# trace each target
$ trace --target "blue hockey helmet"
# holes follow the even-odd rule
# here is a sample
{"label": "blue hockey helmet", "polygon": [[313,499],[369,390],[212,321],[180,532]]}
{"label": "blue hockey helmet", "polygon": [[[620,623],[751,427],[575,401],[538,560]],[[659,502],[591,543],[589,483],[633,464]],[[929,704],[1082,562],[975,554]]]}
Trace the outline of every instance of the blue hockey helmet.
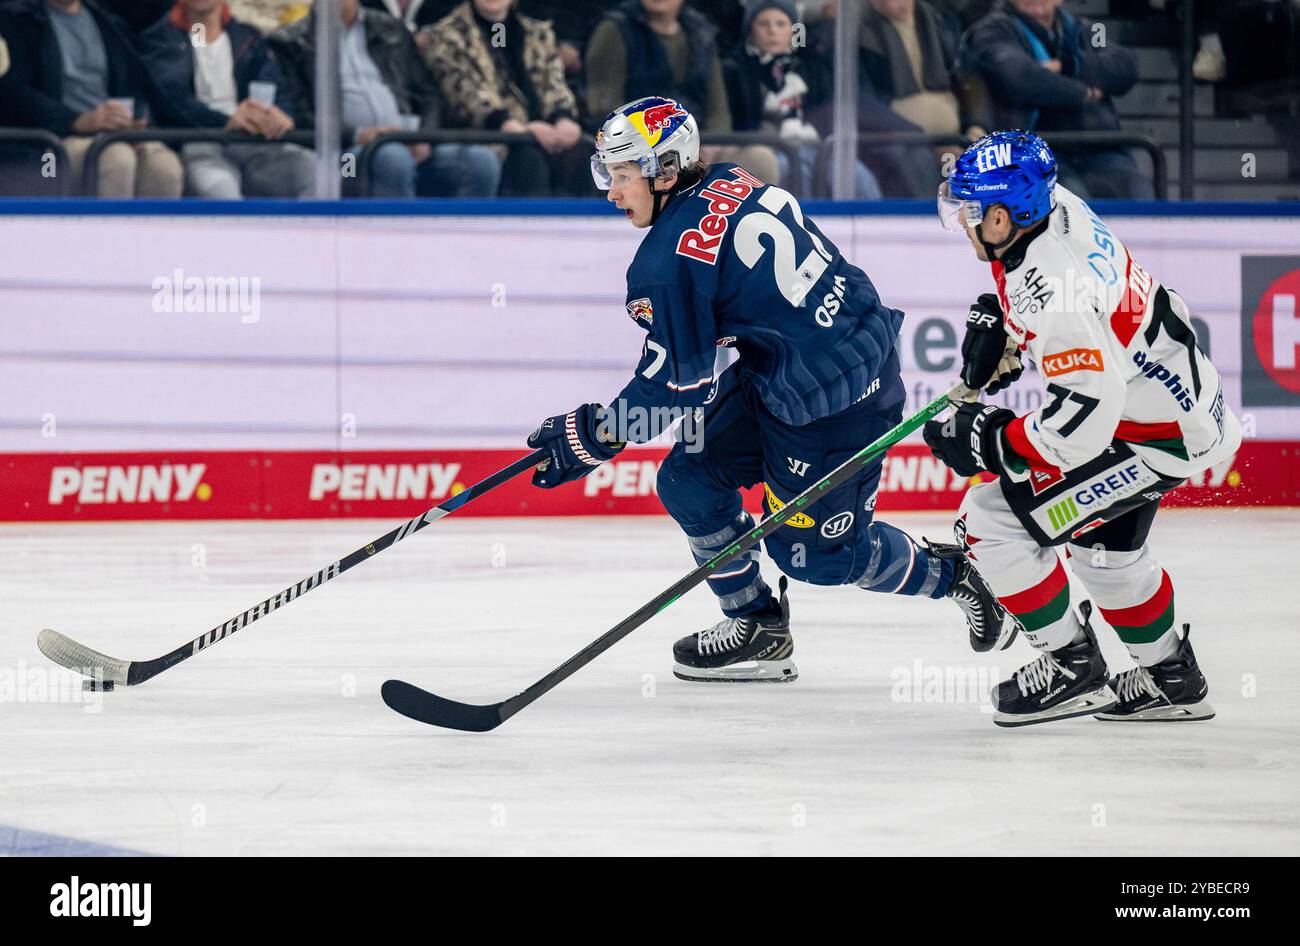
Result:
{"label": "blue hockey helmet", "polygon": [[938,204],[940,219],[945,229],[957,231],[979,225],[990,206],[1001,205],[1008,211],[1015,228],[1032,226],[1048,216],[1055,205],[1056,160],[1049,146],[1039,137],[1026,131],[1010,130],[991,133],[970,145],[957,160],[948,179],[940,186]]}

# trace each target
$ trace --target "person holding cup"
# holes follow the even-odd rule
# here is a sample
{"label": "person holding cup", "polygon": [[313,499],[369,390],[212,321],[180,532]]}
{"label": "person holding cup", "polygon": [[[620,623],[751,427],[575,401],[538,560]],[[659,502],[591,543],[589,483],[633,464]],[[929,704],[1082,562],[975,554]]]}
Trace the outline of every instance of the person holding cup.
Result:
{"label": "person holding cup", "polygon": [[[178,0],[171,11],[140,36],[144,59],[177,124],[187,127],[221,128],[276,142],[295,127],[299,105],[283,77],[270,47],[255,28],[234,19],[223,0]],[[313,152],[293,144],[203,142],[186,144],[182,150],[186,195],[218,199],[239,199],[244,196],[275,197],[309,197],[313,184]]]}
{"label": "person holding cup", "polygon": [[[91,0],[23,0],[5,8],[12,70],[5,78],[5,122],[46,129],[61,137],[72,168],[55,167],[55,175],[70,173],[80,179],[87,151],[97,132],[147,127],[149,113],[159,111],[159,96],[142,65],[124,23]],[[160,142],[117,142],[105,148],[98,163],[97,194],[102,197],[178,197],[181,191],[182,171],[178,155]]]}

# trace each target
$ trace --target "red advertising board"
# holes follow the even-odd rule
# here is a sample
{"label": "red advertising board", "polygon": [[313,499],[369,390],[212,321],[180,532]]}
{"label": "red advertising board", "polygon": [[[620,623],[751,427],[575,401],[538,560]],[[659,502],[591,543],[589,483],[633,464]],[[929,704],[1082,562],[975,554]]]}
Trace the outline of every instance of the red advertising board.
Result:
{"label": "red advertising board", "polygon": [[[438,450],[328,453],[317,451],[271,452],[203,452],[0,455],[0,521],[311,518],[326,517],[407,518],[437,504],[516,459],[520,453],[510,450]],[[548,492],[533,489],[524,475],[478,499],[457,515],[507,516],[538,515],[662,514],[654,486],[663,449],[629,449],[582,480]],[[1300,505],[1300,442],[1247,440],[1234,460],[1206,471],[1165,498],[1169,506]],[[883,510],[956,509],[967,481],[950,473],[920,445],[900,445],[886,457],[877,508]],[[754,490],[746,505],[758,509],[758,490]]]}

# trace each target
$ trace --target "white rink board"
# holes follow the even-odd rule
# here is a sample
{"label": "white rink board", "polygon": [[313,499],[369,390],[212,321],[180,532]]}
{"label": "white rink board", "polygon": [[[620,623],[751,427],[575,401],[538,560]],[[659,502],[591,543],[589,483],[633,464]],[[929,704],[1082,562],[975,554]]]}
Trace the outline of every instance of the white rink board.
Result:
{"label": "white rink board", "polygon": [[[682,574],[690,565],[684,542],[668,519],[448,520],[143,686],[107,695],[98,714],[71,703],[10,702],[0,706],[0,838],[51,835],[153,854],[941,854],[1300,854],[1300,691],[1292,560],[1300,510],[1165,510],[1156,521],[1152,546],[1175,580],[1181,619],[1195,621],[1195,643],[1220,716],[1206,724],[1142,726],[1075,720],[1021,730],[998,730],[976,701],[895,701],[896,677],[920,665],[995,679],[1033,656],[1023,641],[998,657],[973,655],[953,605],[797,585],[792,592],[800,680],[790,685],[701,687],[671,678],[670,642],[717,619],[709,593],[698,589],[491,735],[434,731],[389,712],[378,698],[381,681],[397,675],[461,700],[498,700],[532,682]],[[385,522],[0,525],[0,674],[48,666],[33,644],[38,629],[52,625],[116,656],[157,656],[388,527]],[[914,534],[946,537],[949,514],[891,516]],[[1101,632],[1112,670],[1126,667],[1113,634]],[[549,615],[530,603],[545,599],[570,605]],[[205,545],[206,566],[194,567],[195,542]]]}
{"label": "white rink board", "polygon": [[[516,446],[540,418],[583,402],[608,399],[622,387],[639,357],[643,335],[624,313],[625,272],[642,235],[617,218],[353,218],[121,217],[0,217],[0,242],[7,268],[0,276],[0,452],[208,449],[395,449]],[[907,312],[900,345],[912,408],[929,399],[916,385],[945,389],[954,373],[958,325],[973,297],[992,288],[987,266],[976,262],[966,242],[943,232],[933,217],[826,217],[818,224],[874,281],[886,303]],[[1109,223],[1147,270],[1182,294],[1203,326],[1230,405],[1240,407],[1241,256],[1297,253],[1300,218],[1116,218]],[[176,278],[233,277],[257,281],[256,312],[155,312],[155,280]],[[1255,435],[1263,439],[1300,440],[1300,410],[1254,409]],[[1021,413],[1036,406],[1040,386],[1032,381],[1009,390],[1007,404]],[[342,415],[353,418],[357,436],[341,437]]]}

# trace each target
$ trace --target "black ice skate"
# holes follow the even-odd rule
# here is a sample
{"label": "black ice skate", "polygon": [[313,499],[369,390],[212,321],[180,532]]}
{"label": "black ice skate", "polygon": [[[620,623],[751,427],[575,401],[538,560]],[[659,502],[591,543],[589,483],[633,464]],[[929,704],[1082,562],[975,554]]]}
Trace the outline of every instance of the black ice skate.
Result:
{"label": "black ice skate", "polygon": [[674,675],[680,679],[695,682],[778,682],[795,680],[799,674],[792,660],[793,644],[789,626],[790,611],[786,593],[788,582],[783,576],[779,583],[778,613],[761,613],[726,619],[706,630],[679,640],[674,647]]}
{"label": "black ice skate", "polygon": [[976,653],[1006,649],[1015,639],[1019,626],[1015,618],[1007,613],[986,583],[967,559],[963,549],[955,544],[936,543],[926,540],[927,550],[939,559],[952,559],[955,567],[954,579],[947,597],[958,605],[966,616],[971,647]]}
{"label": "black ice skate", "polygon": [[1083,618],[1084,640],[1044,654],[1012,675],[1012,679],[999,683],[993,694],[995,724],[1005,727],[1016,727],[1109,711],[1117,705],[1117,699],[1107,684],[1108,671],[1089,621],[1092,605],[1085,600],[1080,607]]}
{"label": "black ice skate", "polygon": [[1206,699],[1209,686],[1199,668],[1189,640],[1190,626],[1184,623],[1182,641],[1173,657],[1148,668],[1136,667],[1117,676],[1109,683],[1119,699],[1117,706],[1096,715],[1097,719],[1109,721],[1197,721],[1212,719],[1216,712]]}

